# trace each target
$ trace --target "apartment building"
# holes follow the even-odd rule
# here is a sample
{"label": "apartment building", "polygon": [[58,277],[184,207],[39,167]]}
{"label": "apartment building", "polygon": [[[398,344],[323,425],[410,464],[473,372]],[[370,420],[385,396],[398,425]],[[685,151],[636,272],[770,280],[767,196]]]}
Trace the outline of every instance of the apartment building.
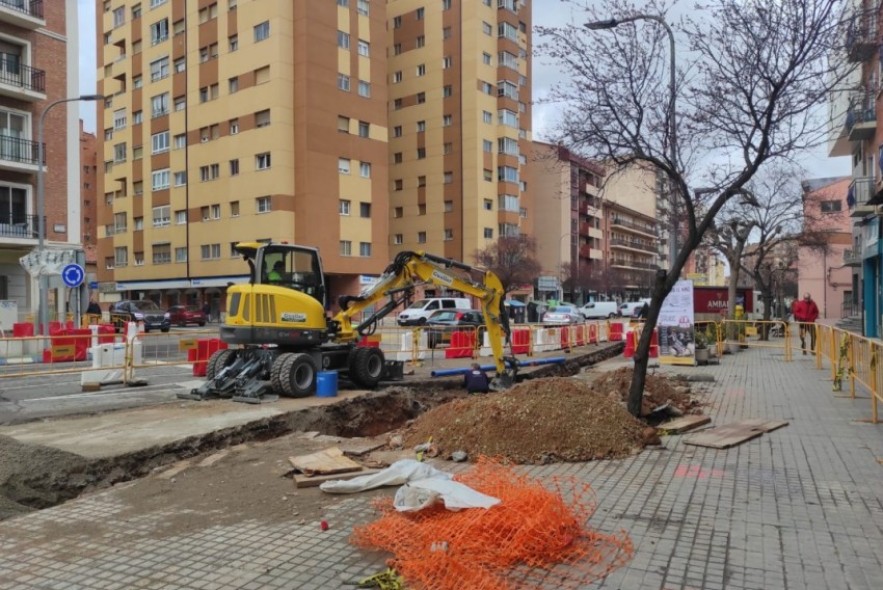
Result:
{"label": "apartment building", "polygon": [[97,139],[96,134],[84,130],[83,121],[79,120],[80,155],[80,167],[81,238],[86,266],[87,282],[92,283],[96,281],[97,255],[96,247],[97,233],[97,163]]}
{"label": "apartment building", "polygon": [[97,13],[99,89],[107,98],[99,111],[99,151],[103,173],[99,174],[99,272],[105,302],[125,297],[153,299],[162,305],[208,303],[220,313],[226,284],[247,279],[247,267],[232,249],[236,242],[274,240],[319,247],[333,296],[360,291],[360,284],[383,271],[390,259],[389,236],[386,14],[385,2],[360,0],[278,2],[269,0],[106,0]]}
{"label": "apartment building", "polygon": [[617,292],[626,300],[649,296],[659,264],[658,259],[657,223],[655,218],[613,200],[603,199],[602,205],[606,268],[609,282],[618,286]]}
{"label": "apartment building", "polygon": [[529,2],[521,0],[390,0],[386,2],[390,44],[388,51],[389,110],[390,242],[393,254],[403,250],[422,250],[473,263],[475,253],[502,237],[533,233],[535,210],[526,165],[531,139],[531,14]]}
{"label": "apartment building", "polygon": [[581,299],[580,293],[597,290],[594,280],[603,265],[603,239],[600,188],[605,172],[604,168],[579,156],[563,146],[534,141],[527,166],[535,194],[543,196],[543,206],[536,209],[534,227],[537,246],[537,257],[543,269],[543,278],[537,283],[540,297],[555,297],[561,287],[565,288],[564,297],[569,300]]}
{"label": "apartment building", "polygon": [[[37,176],[41,151],[37,144],[40,116],[52,102],[78,94],[77,0],[58,0],[50,4],[37,0],[0,0],[0,299],[16,302],[20,316],[35,312],[38,301],[37,285],[18,261],[38,245]],[[43,155],[45,190],[45,235],[47,248],[68,248],[80,242],[78,118],[76,105],[60,104],[46,112],[44,123],[46,141]],[[56,291],[62,287],[61,280],[53,276],[49,282],[49,301],[58,309],[65,299]]]}

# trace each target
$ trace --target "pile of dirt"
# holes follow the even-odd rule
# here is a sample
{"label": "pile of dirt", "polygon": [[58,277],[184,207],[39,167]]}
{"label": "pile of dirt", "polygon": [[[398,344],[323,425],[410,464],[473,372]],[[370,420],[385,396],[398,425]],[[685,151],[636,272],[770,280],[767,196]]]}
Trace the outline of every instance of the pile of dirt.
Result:
{"label": "pile of dirt", "polygon": [[[642,403],[642,416],[647,416],[655,409],[667,404],[684,414],[700,413],[700,404],[690,393],[689,384],[685,381],[647,373],[646,378]],[[607,395],[625,402],[627,401],[633,373],[633,369],[626,367],[604,373],[592,382],[591,387],[600,394]]]}
{"label": "pile of dirt", "polygon": [[482,455],[506,458],[519,463],[546,463],[556,461],[581,461],[606,458],[622,458],[643,447],[645,425],[631,416],[619,402],[581,382],[565,378],[545,378],[526,381],[505,392],[459,400],[434,408],[416,419],[404,434],[405,445],[412,446],[426,442],[430,437],[443,457],[455,451],[465,451],[472,459]]}

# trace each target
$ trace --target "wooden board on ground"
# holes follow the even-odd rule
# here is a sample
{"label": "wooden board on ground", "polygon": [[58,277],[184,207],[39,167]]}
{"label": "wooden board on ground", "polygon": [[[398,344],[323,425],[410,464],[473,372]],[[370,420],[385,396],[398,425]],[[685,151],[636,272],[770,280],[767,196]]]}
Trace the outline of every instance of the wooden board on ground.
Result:
{"label": "wooden board on ground", "polygon": [[740,421],[739,424],[743,424],[747,426],[761,430],[765,433],[771,432],[775,430],[788,425],[789,421],[779,420],[767,420],[760,418],[756,418],[754,419],[749,419]]}
{"label": "wooden board on ground", "polygon": [[317,475],[311,477],[300,474],[295,474],[294,479],[295,487],[300,488],[317,487],[322,483],[328,481],[343,480],[347,480],[366,475],[378,473],[381,470],[375,469],[362,469],[359,471],[340,474]]}
{"label": "wooden board on ground", "polygon": [[725,449],[745,442],[762,435],[763,431],[759,429],[739,423],[734,423],[717,427],[698,433],[689,436],[684,439],[684,444],[689,445],[707,447],[719,449]]}
{"label": "wooden board on ground", "polygon": [[661,433],[670,434],[679,434],[696,428],[711,422],[711,418],[703,415],[690,415],[674,419],[659,425],[658,428]]}
{"label": "wooden board on ground", "polygon": [[386,440],[367,438],[361,438],[347,439],[341,442],[340,447],[345,456],[360,457],[387,445]]}
{"label": "wooden board on ground", "polygon": [[307,476],[317,475],[336,474],[362,470],[362,466],[345,456],[339,447],[332,447],[312,454],[290,457],[289,460],[294,468]]}

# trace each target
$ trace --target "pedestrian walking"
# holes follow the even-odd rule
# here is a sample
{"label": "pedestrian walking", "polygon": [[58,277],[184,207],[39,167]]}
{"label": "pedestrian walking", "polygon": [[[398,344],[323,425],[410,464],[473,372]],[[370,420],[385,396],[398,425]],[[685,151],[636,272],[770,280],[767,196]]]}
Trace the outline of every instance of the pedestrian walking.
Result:
{"label": "pedestrian walking", "polygon": [[796,321],[799,322],[799,334],[803,355],[807,354],[805,339],[808,332],[810,337],[811,349],[814,353],[816,349],[816,330],[814,324],[819,315],[819,309],[809,293],[804,294],[803,299],[795,301],[792,307],[792,312]]}

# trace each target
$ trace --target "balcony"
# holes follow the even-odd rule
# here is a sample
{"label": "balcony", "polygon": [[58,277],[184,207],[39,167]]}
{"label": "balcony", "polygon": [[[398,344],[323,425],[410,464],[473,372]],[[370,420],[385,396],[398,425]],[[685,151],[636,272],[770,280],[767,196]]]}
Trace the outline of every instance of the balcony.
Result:
{"label": "balcony", "polygon": [[861,178],[855,178],[850,185],[847,196],[847,203],[849,206],[851,217],[862,217],[866,215],[875,213],[875,205],[869,201],[875,196],[874,177],[863,177]]}
{"label": "balcony", "polygon": [[0,22],[7,23],[17,27],[34,30],[41,27],[45,27],[46,23],[43,12],[43,0],[0,0]]}
{"label": "balcony", "polygon": [[856,63],[861,63],[869,60],[875,53],[879,44],[875,34],[871,31],[872,27],[858,26],[854,25],[847,31],[846,40],[846,48],[849,61]]}
{"label": "balcony", "polygon": [[[37,142],[6,135],[0,135],[0,169],[19,172],[36,172],[38,167],[38,159],[40,151]],[[45,156],[42,163],[45,165]]]}
{"label": "balcony", "polygon": [[848,132],[848,138],[851,142],[868,140],[873,139],[876,131],[876,112],[875,108],[867,108],[865,109],[852,107],[846,114],[846,128]]}
{"label": "balcony", "polygon": [[14,213],[10,215],[0,216],[0,241],[11,239],[38,240],[38,217],[35,215],[18,215]]}
{"label": "balcony", "polygon": [[644,234],[656,238],[656,232],[655,228],[647,224],[642,224],[634,222],[615,215],[611,221],[612,226],[630,229]]}
{"label": "balcony", "polygon": [[659,267],[657,264],[648,262],[636,261],[631,259],[614,257],[610,262],[610,266],[634,269],[651,270],[655,270]]}
{"label": "balcony", "polygon": [[657,247],[655,243],[651,244],[645,243],[638,240],[631,240],[619,238],[611,238],[608,243],[611,247],[644,252],[655,253]]}
{"label": "balcony", "polygon": [[861,253],[859,249],[846,249],[843,253],[843,262],[844,266],[853,267],[858,267],[862,265],[862,260]]}
{"label": "balcony", "polygon": [[0,94],[21,100],[32,102],[46,100],[45,85],[45,71],[20,63],[18,56],[4,53],[0,53]]}

